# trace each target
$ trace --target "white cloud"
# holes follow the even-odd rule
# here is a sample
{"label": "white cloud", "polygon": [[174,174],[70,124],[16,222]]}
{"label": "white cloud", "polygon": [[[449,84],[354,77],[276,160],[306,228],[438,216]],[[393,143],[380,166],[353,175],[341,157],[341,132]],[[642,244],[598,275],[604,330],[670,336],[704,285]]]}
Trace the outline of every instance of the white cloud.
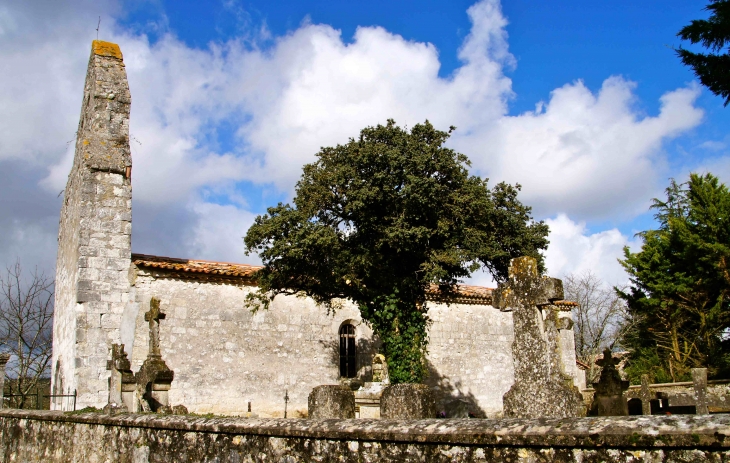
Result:
{"label": "white cloud", "polygon": [[662,96],[660,113],[653,117],[642,117],[632,108],[634,84],[619,77],[611,77],[605,81],[599,92],[594,95],[579,81],[554,90],[548,103],[534,111],[514,117],[506,116],[472,140],[459,141],[459,147],[466,151],[481,138],[484,156],[472,156],[476,168],[489,172],[490,177],[523,185],[524,200],[535,208],[537,214],[542,216],[563,212],[585,219],[604,218],[618,215],[626,218],[645,210],[646,199],[651,197],[665,176],[664,158],[661,151],[662,143],[697,125],[704,114],[692,105],[700,92],[694,87],[672,91]]}
{"label": "white cloud", "polygon": [[578,274],[589,271],[609,285],[620,285],[628,283],[628,276],[616,259],[623,258],[623,246],[628,246],[635,252],[642,246],[639,239],[630,239],[615,229],[589,234],[585,222],[575,222],[564,214],[559,214],[556,218],[545,220],[550,228],[550,244],[545,256],[546,265],[549,275],[556,277],[561,277],[569,273]]}
{"label": "white cloud", "polygon": [[253,223],[255,215],[240,209],[232,205],[220,205],[197,200],[190,206],[199,219],[197,223],[188,246],[194,253],[194,258],[232,262],[243,262],[251,264],[261,264],[257,256],[246,256],[243,241],[243,236],[245,232]]}

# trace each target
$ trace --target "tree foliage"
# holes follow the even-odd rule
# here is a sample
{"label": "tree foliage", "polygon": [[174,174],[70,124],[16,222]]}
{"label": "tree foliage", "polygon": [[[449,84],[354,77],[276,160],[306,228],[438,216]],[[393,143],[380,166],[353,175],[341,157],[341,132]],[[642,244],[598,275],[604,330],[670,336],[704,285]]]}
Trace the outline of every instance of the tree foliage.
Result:
{"label": "tree foliage", "polygon": [[691,174],[688,183],[678,184],[673,179],[666,191],[666,201],[654,199],[653,203],[659,228],[641,233],[644,243],[640,252],[634,253],[625,248],[622,264],[631,277],[631,289],[618,292],[627,302],[635,327],[626,334],[622,343],[633,350],[632,361],[627,371],[635,382],[643,372],[660,381],[679,381],[690,379],[690,368],[707,367],[712,376],[725,376],[730,373],[729,362],[730,346],[727,337],[730,326],[730,194],[726,186],[710,174],[703,175]]}
{"label": "tree foliage", "polygon": [[363,129],[358,139],[351,139],[347,144],[320,149],[317,161],[304,167],[292,205],[281,203],[257,218],[245,237],[247,252],[258,252],[265,266],[258,274],[259,290],[252,306],[266,305],[278,294],[299,294],[308,296],[331,309],[344,299],[353,301],[381,341],[392,382],[420,382],[426,373],[424,361],[428,325],[426,293],[434,283],[446,294],[453,292],[458,281],[483,266],[498,280],[506,279],[510,258],[523,255],[534,256],[542,264],[541,250],[547,247],[547,224],[532,221],[529,209],[516,199],[520,187],[501,183],[489,190],[487,181],[468,174],[469,161],[465,156],[443,146],[450,133],[436,130],[428,121],[417,125],[409,132],[389,120],[387,124]]}
{"label": "tree foliage", "polygon": [[711,0],[709,5],[705,9],[712,13],[707,20],[694,20],[688,25],[681,29],[677,36],[684,40],[688,40],[692,44],[700,44],[714,53],[695,53],[680,47],[676,52],[684,64],[691,67],[702,84],[715,94],[725,99],[725,107],[730,103],[730,54],[725,49],[730,40],[730,0]]}
{"label": "tree foliage", "polygon": [[11,354],[10,360],[6,367],[6,374],[11,381],[6,382],[6,386],[14,396],[13,404],[19,408],[38,405],[28,402],[29,398],[39,386],[39,379],[50,377],[50,363],[52,351],[53,280],[35,271],[28,280],[24,275],[20,263],[16,263],[0,275],[0,351]]}

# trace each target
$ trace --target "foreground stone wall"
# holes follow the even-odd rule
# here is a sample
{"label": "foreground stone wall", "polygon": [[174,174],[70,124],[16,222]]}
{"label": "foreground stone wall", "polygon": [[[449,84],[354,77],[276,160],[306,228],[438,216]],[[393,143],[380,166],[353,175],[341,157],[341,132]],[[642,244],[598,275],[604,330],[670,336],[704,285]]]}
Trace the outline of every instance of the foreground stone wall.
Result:
{"label": "foreground stone wall", "polygon": [[124,463],[186,461],[245,462],[459,462],[580,462],[584,463],[613,462],[717,462],[730,460],[730,415],[620,418],[616,417],[547,420],[416,420],[412,421],[354,420],[212,419],[184,416],[126,415],[112,417],[98,414],[71,415],[54,412],[2,410],[0,414],[0,460],[8,462],[93,462],[112,461]]}
{"label": "foreground stone wall", "polygon": [[[245,414],[251,401],[252,412],[264,417],[282,417],[284,412],[284,395],[288,390],[288,417],[306,416],[308,394],[317,385],[339,383],[339,328],[344,323],[352,323],[356,328],[359,376],[369,382],[372,357],[376,350],[371,331],[361,320],[359,312],[353,304],[346,303],[332,315],[308,298],[278,296],[269,310],[252,314],[245,306],[245,297],[256,288],[239,283],[182,279],[146,269],[135,269],[134,287],[135,313],[123,319],[131,321],[133,327],[122,326],[122,340],[131,354],[132,370],[137,371],[147,354],[148,331],[144,316],[152,297],[158,297],[166,317],[160,324],[162,357],[176,374],[170,392],[171,404],[183,404],[194,413]],[[429,303],[429,314],[434,321],[430,331],[429,362],[430,377],[427,382],[434,390],[440,412],[450,401],[463,399],[476,416],[499,417],[502,409],[502,396],[512,385],[512,315],[495,309],[489,305]]]}

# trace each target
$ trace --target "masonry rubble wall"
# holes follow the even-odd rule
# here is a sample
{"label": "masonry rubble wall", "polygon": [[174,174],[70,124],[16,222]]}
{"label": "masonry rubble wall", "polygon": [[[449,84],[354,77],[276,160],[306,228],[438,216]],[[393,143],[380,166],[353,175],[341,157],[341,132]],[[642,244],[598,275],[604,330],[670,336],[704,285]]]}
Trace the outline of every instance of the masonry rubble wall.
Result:
{"label": "masonry rubble wall", "polygon": [[[107,398],[107,379],[106,364],[109,344],[119,341],[119,321],[129,294],[128,272],[131,260],[131,156],[129,146],[129,115],[131,100],[121,51],[117,45],[94,40],[91,50],[77,135],[74,162],[65,190],[59,226],[59,242],[56,273],[55,311],[53,331],[54,345],[52,361],[52,389],[55,394],[68,394],[78,390],[78,406],[104,406]],[[68,401],[61,401],[51,405],[57,408]]]}
{"label": "masonry rubble wall", "polygon": [[[310,299],[292,296],[278,296],[269,309],[252,314],[245,306],[245,298],[255,287],[239,284],[170,278],[161,273],[142,268],[134,271],[135,312],[132,330],[123,326],[124,337],[132,341],[131,354],[132,370],[137,372],[147,354],[148,330],[143,316],[152,297],[158,297],[166,317],[160,324],[162,357],[176,374],[169,393],[171,403],[185,405],[193,413],[246,414],[250,401],[253,413],[269,417],[284,416],[284,395],[288,392],[288,417],[306,416],[308,395],[315,386],[339,383],[339,329],[345,322],[355,324],[359,375],[363,381],[370,381],[372,357],[376,352],[371,329],[362,321],[358,309],[351,303],[345,301],[341,309],[330,315]],[[512,385],[512,334],[511,314],[502,312],[488,305],[452,304],[428,302],[429,315],[434,321],[430,331],[428,384],[433,388],[440,409],[455,399],[466,400],[475,416],[499,417],[502,410],[502,396]]]}
{"label": "masonry rubble wall", "polygon": [[131,463],[170,461],[264,462],[399,462],[408,461],[449,462],[478,462],[501,461],[539,463],[546,462],[579,462],[583,463],[647,461],[666,462],[706,462],[726,461],[730,456],[730,415],[615,417],[539,420],[478,420],[473,419],[392,421],[388,420],[333,420],[213,418],[186,416],[71,414],[49,411],[1,410],[0,415],[0,460],[7,461],[81,462],[108,461]]}

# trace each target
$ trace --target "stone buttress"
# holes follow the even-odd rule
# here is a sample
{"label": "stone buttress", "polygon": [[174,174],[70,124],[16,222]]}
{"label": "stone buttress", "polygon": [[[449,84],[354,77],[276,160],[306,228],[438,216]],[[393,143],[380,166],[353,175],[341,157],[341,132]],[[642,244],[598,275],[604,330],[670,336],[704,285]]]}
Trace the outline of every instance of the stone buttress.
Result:
{"label": "stone buttress", "polygon": [[[56,276],[52,386],[53,394],[71,394],[77,389],[77,409],[89,406],[102,407],[107,403],[109,372],[106,367],[110,346],[119,343],[121,316],[130,293],[129,272],[131,261],[131,156],[129,142],[129,119],[131,99],[121,52],[116,44],[94,40],[89,62],[77,135],[74,161],[65,190],[60,220]],[[70,402],[54,398],[51,408],[63,408]]]}

